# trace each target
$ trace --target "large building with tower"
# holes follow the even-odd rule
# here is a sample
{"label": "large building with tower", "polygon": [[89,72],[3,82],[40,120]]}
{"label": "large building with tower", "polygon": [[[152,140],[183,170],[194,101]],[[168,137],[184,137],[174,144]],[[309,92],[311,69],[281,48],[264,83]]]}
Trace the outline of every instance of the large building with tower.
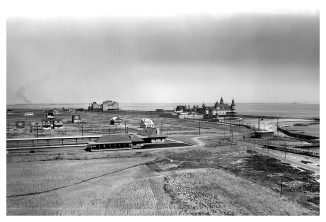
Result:
{"label": "large building with tower", "polygon": [[207,106],[203,103],[202,107],[197,106],[193,106],[193,108],[190,108],[190,106],[182,105],[178,105],[175,110],[175,112],[179,115],[197,114],[202,114],[204,119],[216,119],[220,120],[229,119],[235,119],[239,118],[236,115],[234,98],[232,101],[231,105],[224,103],[224,101],[222,97],[221,97],[220,101],[215,103],[214,106]]}

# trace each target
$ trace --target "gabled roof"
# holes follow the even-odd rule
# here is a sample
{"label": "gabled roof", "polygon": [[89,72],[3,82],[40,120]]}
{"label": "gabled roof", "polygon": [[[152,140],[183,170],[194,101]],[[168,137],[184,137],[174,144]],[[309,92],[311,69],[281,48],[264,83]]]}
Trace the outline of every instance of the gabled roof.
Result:
{"label": "gabled roof", "polygon": [[136,135],[132,134],[129,135],[129,136],[132,142],[143,142],[143,140]]}
{"label": "gabled roof", "polygon": [[138,132],[137,134],[141,136],[144,136],[149,137],[153,135],[156,135],[156,128],[152,128],[146,127],[142,130],[138,131]]}
{"label": "gabled roof", "polygon": [[98,143],[105,142],[124,142],[126,141],[131,142],[131,140],[128,134],[119,134],[117,135],[104,135],[99,138],[96,142]]}

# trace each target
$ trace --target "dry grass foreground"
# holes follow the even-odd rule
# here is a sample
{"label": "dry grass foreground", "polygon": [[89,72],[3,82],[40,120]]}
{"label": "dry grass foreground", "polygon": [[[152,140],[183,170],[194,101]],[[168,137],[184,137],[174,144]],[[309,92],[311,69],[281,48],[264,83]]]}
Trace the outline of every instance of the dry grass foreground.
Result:
{"label": "dry grass foreground", "polygon": [[[36,162],[31,154],[26,158],[7,158],[7,215],[14,215],[319,215],[318,209],[310,208],[295,199],[288,198],[294,193],[287,188],[286,195],[280,195],[276,185],[268,175],[284,170],[291,172],[289,167],[281,165],[276,161],[266,161],[263,157],[262,161],[268,164],[263,168],[252,165],[252,159],[260,156],[247,153],[243,149],[226,146],[212,149],[196,147],[171,151],[141,152],[106,152],[93,154],[85,153],[89,159],[82,159],[83,154],[72,155],[67,154],[62,161],[50,155],[38,155]],[[295,178],[303,173],[294,171],[286,177],[292,176],[292,182],[310,175],[306,173],[299,178]],[[302,184],[299,188],[300,195],[306,195],[306,185]],[[242,160],[246,157],[250,162]]]}
{"label": "dry grass foreground", "polygon": [[196,215],[216,215],[220,216],[229,215],[311,215],[311,211],[302,207],[298,204],[291,202],[286,198],[268,188],[258,185],[250,181],[218,169],[211,169],[197,169],[177,171],[173,176],[167,177],[167,182],[166,189],[173,196],[175,201],[180,203],[187,214]]}
{"label": "dry grass foreground", "polygon": [[152,158],[117,158],[115,159],[77,160],[64,161],[66,160],[8,164],[7,167],[8,176],[7,180],[7,214],[10,215],[178,215],[182,213],[173,205],[171,205],[171,199],[164,191],[164,178],[151,170],[147,166],[141,165]]}

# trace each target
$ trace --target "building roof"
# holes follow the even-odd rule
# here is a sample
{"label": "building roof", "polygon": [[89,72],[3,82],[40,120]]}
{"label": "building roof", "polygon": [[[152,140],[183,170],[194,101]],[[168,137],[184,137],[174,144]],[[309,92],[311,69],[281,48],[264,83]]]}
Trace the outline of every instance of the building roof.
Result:
{"label": "building roof", "polygon": [[255,134],[267,134],[274,133],[274,131],[266,130],[265,131],[261,130],[259,131],[254,131]]}
{"label": "building roof", "polygon": [[117,134],[115,135],[104,135],[99,138],[96,142],[97,143],[111,143],[128,142],[143,142],[143,140],[136,135],[132,134]]}
{"label": "building roof", "polygon": [[113,105],[118,103],[117,102],[110,100],[106,101],[104,101],[103,104]]}
{"label": "building roof", "polygon": [[142,130],[138,131],[138,133],[136,134],[143,136],[149,137],[153,135],[153,134],[156,135],[156,128],[151,128],[147,127]]}
{"label": "building roof", "polygon": [[130,134],[129,136],[132,142],[144,142],[141,138],[134,134]]}
{"label": "building roof", "polygon": [[131,140],[128,135],[129,134],[121,134],[117,135],[104,135],[99,138],[96,142],[113,142],[130,141],[131,143]]}
{"label": "building roof", "polygon": [[137,135],[141,138],[166,138],[166,136],[164,135],[157,135],[156,130],[158,129],[154,128],[146,127],[142,130],[138,131]]}

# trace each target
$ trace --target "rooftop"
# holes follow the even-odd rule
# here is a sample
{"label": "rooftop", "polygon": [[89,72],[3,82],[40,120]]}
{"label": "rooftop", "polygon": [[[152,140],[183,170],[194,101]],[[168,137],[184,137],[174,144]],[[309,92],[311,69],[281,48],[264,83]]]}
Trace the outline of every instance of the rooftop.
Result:
{"label": "rooftop", "polygon": [[116,135],[104,135],[99,138],[96,142],[97,143],[117,142],[142,142],[144,141],[137,136],[138,135],[128,134],[118,134]]}

